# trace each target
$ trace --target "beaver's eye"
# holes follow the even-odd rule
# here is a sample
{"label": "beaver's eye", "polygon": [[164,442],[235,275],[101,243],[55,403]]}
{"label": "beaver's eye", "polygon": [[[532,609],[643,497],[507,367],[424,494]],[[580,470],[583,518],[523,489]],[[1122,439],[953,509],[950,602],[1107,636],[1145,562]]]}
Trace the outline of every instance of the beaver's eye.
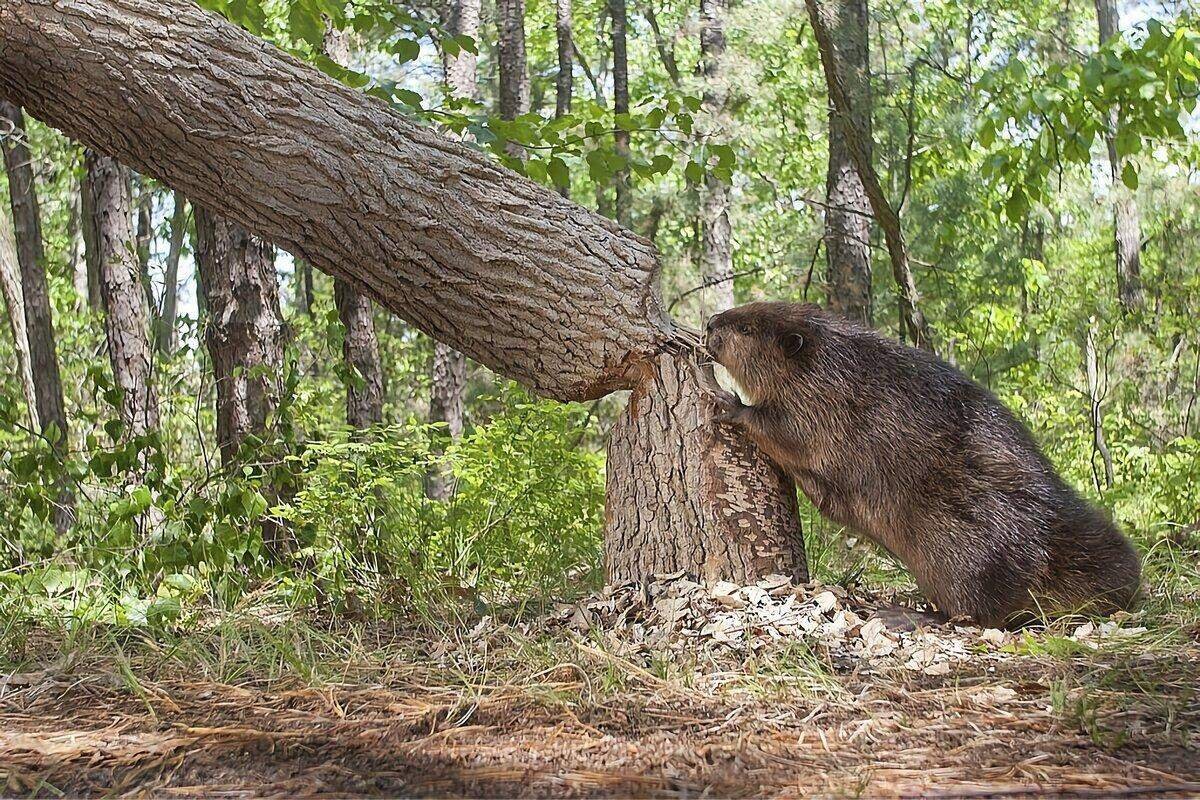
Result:
{"label": "beaver's eye", "polygon": [[751,325],[747,323],[743,323],[737,326],[738,332],[743,335],[749,335],[752,331]]}

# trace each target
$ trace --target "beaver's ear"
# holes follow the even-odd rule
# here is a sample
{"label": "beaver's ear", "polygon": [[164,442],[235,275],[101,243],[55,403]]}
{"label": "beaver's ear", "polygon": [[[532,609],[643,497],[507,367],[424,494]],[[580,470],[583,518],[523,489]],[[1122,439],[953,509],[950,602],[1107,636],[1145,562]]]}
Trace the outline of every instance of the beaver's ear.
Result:
{"label": "beaver's ear", "polygon": [[782,337],[782,344],[784,352],[788,357],[795,358],[801,354],[805,341],[803,334],[796,330],[792,330],[784,333]]}

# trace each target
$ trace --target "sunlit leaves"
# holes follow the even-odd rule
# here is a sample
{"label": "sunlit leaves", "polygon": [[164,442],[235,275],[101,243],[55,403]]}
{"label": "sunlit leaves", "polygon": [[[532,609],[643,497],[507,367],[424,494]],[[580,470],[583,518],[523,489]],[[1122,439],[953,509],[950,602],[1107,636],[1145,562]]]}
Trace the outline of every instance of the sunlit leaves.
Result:
{"label": "sunlit leaves", "polygon": [[1014,59],[984,77],[980,84],[991,112],[982,118],[977,129],[978,145],[995,153],[985,163],[984,175],[995,184],[1006,188],[1005,215],[1014,220],[1027,211],[1032,201],[1042,200],[1049,176],[1068,165],[1087,163],[1098,140],[1111,138],[1116,158],[1123,160],[1119,178],[1131,191],[1139,185],[1137,162],[1128,159],[1141,153],[1147,142],[1186,140],[1182,121],[1195,112],[1200,91],[1200,34],[1184,27],[1171,31],[1152,19],[1132,44],[1118,37],[1083,61],[1052,64],[1035,75],[1021,59]]}

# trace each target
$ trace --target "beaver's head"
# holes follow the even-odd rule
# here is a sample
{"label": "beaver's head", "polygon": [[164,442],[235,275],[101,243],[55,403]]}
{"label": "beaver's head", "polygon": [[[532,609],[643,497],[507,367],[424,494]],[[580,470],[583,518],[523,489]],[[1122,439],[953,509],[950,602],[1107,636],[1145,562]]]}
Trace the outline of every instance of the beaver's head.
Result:
{"label": "beaver's head", "polygon": [[789,377],[804,363],[819,334],[814,321],[824,313],[816,305],[775,302],[755,302],[725,311],[710,318],[706,330],[706,346],[713,359],[726,368],[734,379],[751,397],[752,402],[759,403],[769,399],[774,392],[782,389],[790,383]]}

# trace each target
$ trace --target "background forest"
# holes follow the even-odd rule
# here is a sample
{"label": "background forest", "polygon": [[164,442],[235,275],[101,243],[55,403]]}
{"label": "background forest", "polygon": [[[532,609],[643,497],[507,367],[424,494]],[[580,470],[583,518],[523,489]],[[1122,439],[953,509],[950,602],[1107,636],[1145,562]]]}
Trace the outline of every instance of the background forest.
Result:
{"label": "background forest", "polygon": [[[911,342],[923,341],[998,394],[1025,419],[1064,474],[1115,514],[1145,553],[1152,593],[1183,598],[1194,592],[1200,517],[1200,348],[1193,317],[1200,298],[1200,214],[1194,113],[1200,85],[1200,40],[1189,3],[949,2],[668,2],[657,0],[456,0],[450,7],[322,0],[204,0],[203,4],[354,87],[359,87],[650,238],[664,254],[663,299],[680,320],[697,325],[716,308],[764,297],[825,303]],[[189,204],[186,198],[5,107],[5,207],[0,219],[7,316],[0,418],[0,618],[13,636],[31,619],[161,627],[252,602],[380,617],[398,610],[479,612],[497,605],[564,598],[600,583],[605,440],[623,398],[573,405],[541,400],[428,338],[344,285]],[[803,519],[814,576],[830,582],[899,583],[907,578],[889,559],[847,541],[808,508]],[[813,21],[822,15],[851,113],[833,115]],[[854,167],[854,148],[866,151],[888,214],[873,207]],[[135,261],[140,286],[123,286],[100,267],[104,259]],[[38,283],[45,282],[53,339],[39,320]],[[898,258],[888,234],[902,234],[908,250]]]}

